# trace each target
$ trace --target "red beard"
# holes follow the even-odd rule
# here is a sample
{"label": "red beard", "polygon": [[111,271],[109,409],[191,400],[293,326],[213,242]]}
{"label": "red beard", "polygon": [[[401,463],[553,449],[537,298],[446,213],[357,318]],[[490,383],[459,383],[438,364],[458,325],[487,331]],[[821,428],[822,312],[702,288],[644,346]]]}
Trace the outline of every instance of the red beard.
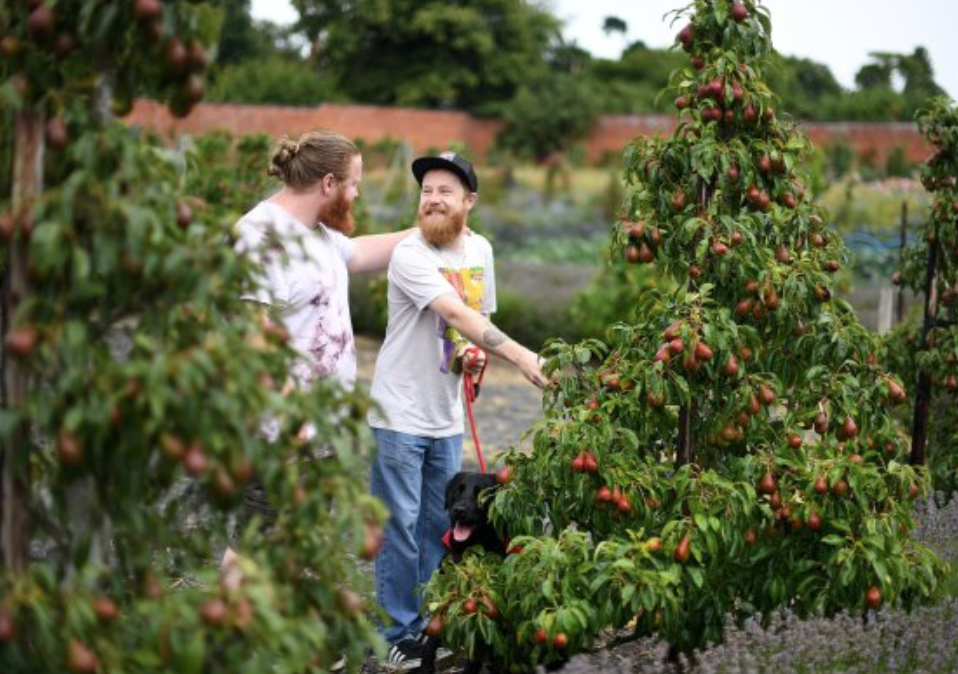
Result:
{"label": "red beard", "polygon": [[340,189],[336,191],[336,196],[321,209],[318,215],[318,220],[326,226],[347,236],[351,234],[355,228],[355,223],[352,208],[352,202],[348,201],[345,196],[345,190]]}
{"label": "red beard", "polygon": [[421,232],[426,241],[437,247],[444,247],[450,245],[461,233],[465,229],[466,215],[465,209],[443,213],[438,210],[427,212],[420,208],[418,223]]}

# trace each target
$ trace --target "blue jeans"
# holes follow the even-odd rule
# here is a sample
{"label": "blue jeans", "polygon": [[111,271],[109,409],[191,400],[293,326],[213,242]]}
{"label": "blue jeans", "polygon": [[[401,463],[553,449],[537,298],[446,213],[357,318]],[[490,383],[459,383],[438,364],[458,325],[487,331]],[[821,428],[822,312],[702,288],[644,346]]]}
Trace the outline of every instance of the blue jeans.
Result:
{"label": "blue jeans", "polygon": [[383,429],[372,428],[378,448],[371,469],[371,494],[385,503],[392,515],[386,529],[384,543],[375,561],[375,585],[377,602],[391,619],[391,624],[383,629],[382,634],[391,644],[421,632],[425,626],[425,619],[421,612],[421,588],[438,568],[444,553],[441,537],[449,528],[449,519],[445,509],[444,499],[446,483],[460,470],[463,434],[442,438],[421,437]]}

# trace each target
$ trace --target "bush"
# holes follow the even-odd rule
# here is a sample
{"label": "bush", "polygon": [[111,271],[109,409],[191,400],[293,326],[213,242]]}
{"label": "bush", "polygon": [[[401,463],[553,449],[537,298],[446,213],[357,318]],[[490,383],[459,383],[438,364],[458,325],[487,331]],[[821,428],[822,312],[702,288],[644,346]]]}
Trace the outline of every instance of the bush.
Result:
{"label": "bush", "polygon": [[282,185],[266,173],[274,143],[266,134],[255,134],[236,137],[225,131],[215,131],[193,138],[185,147],[186,165],[186,191],[201,200],[203,205],[214,210],[217,216],[233,222],[271,193],[279,189]]}
{"label": "bush", "polygon": [[894,146],[890,152],[886,160],[885,175],[889,177],[910,177],[913,173],[913,167],[908,161],[904,149],[900,146]]}
{"label": "bush", "polygon": [[[434,576],[426,590],[431,612],[442,615],[446,642],[498,664],[527,670],[593,647],[602,633],[632,624],[635,635],[657,634],[683,651],[720,639],[728,613],[738,618],[788,607],[802,616],[850,610],[862,615],[871,606],[913,607],[933,596],[948,567],[931,551],[908,536],[911,504],[928,485],[926,472],[908,465],[888,407],[905,397],[898,381],[874,362],[875,340],[843,301],[835,300],[836,275],[848,262],[840,235],[826,229],[822,211],[808,199],[808,143],[783,117],[763,78],[772,52],[767,11],[751,0],[737,6],[753,18],[740,22],[729,19],[729,3],[697,0],[678,12],[689,20],[679,39],[703,68],[673,72],[671,92],[680,96],[679,124],[670,136],[635,140],[624,153],[628,208],[611,235],[615,258],[652,266],[668,281],[639,293],[624,271],[611,295],[582,307],[599,315],[605,303],[617,311],[603,340],[549,344],[545,369],[556,383],[544,392],[544,417],[531,429],[532,451],[510,450],[490,510],[490,518],[519,550],[504,557],[476,554]],[[490,599],[498,608],[494,615],[465,611],[468,600]]]}
{"label": "bush", "polygon": [[388,318],[387,283],[385,276],[381,275],[361,274],[350,277],[349,296],[350,311],[354,332],[380,339],[384,337]]}
{"label": "bush", "polygon": [[[368,395],[325,380],[309,390],[281,391],[297,358],[284,329],[264,324],[260,309],[240,298],[255,291],[256,264],[233,249],[232,219],[260,187],[264,141],[205,138],[189,158],[102,116],[105,95],[121,108],[137,93],[167,98],[172,113],[183,117],[200,96],[208,51],[223,14],[205,2],[154,3],[163,20],[142,22],[142,3],[63,0],[36,6],[2,4],[4,41],[15,35],[20,47],[0,60],[0,82],[23,76],[23,87],[0,87],[4,110],[19,115],[18,159],[34,174],[16,185],[17,228],[7,243],[11,273],[4,292],[0,442],[4,510],[0,522],[0,671],[9,674],[48,672],[304,673],[324,669],[345,654],[355,672],[369,647],[383,651],[374,616],[360,596],[369,579],[355,559],[374,555],[386,511],[365,489]],[[239,562],[240,579],[221,576],[217,563],[230,521],[243,508],[243,491],[255,475],[278,512],[278,524],[265,532],[253,523],[237,532],[244,552]],[[320,462],[300,435],[307,421],[315,427],[315,446],[336,450]],[[57,55],[30,12],[58,27]],[[0,183],[10,174],[11,155],[0,138]],[[26,160],[32,138],[39,157],[47,153],[44,167]]]}
{"label": "bush", "polygon": [[[958,492],[958,394],[949,390],[948,372],[954,372],[954,354],[958,352],[958,328],[947,330],[939,328],[931,334],[937,338],[938,348],[923,352],[921,348],[921,320],[913,315],[884,336],[884,342],[888,367],[900,377],[909,391],[917,391],[920,370],[919,362],[925,362],[930,370],[941,374],[932,384],[929,418],[933,421],[929,424],[926,451],[926,460],[934,488],[945,493]],[[911,433],[913,409],[909,407],[899,413],[899,420],[903,430]]]}
{"label": "bush", "polygon": [[338,98],[332,84],[318,70],[316,65],[306,61],[278,56],[272,56],[264,60],[257,59],[224,66],[217,71],[216,79],[207,99],[214,102],[281,105],[314,106]]}
{"label": "bush", "polygon": [[919,608],[913,614],[889,609],[870,614],[864,619],[845,612],[831,618],[822,616],[803,620],[787,609],[777,612],[769,621],[756,617],[737,627],[726,629],[722,645],[697,654],[695,674],[737,674],[741,672],[774,672],[782,674],[799,674],[841,672],[849,674],[947,674],[955,671],[958,666],[958,652],[954,644],[954,635],[958,629],[958,600],[952,598],[934,606]]}
{"label": "bush", "polygon": [[[928,266],[930,257],[937,261],[931,295],[925,298],[927,315],[922,317],[922,326],[915,322],[902,325],[885,339],[893,366],[913,386],[916,393],[914,443],[913,454],[920,458],[923,450],[938,488],[950,490],[956,487],[958,462],[958,407],[955,403],[958,396],[958,185],[958,107],[950,99],[934,99],[916,115],[920,130],[936,151],[922,167],[921,181],[931,198],[931,218],[921,224],[916,236],[904,252],[899,282],[918,296],[924,295],[931,271]],[[923,434],[919,429],[925,427],[928,431],[927,445],[922,447]]]}
{"label": "bush", "polygon": [[845,141],[839,141],[827,147],[828,167],[829,172],[833,178],[840,178],[846,175],[850,171],[854,164],[855,160],[855,152],[851,145]]}
{"label": "bush", "polygon": [[496,142],[520,156],[541,161],[551,154],[564,152],[570,149],[573,143],[584,136],[590,129],[597,113],[594,95],[588,84],[580,78],[562,73],[554,73],[537,81],[523,85],[505,108],[503,116],[507,128]]}

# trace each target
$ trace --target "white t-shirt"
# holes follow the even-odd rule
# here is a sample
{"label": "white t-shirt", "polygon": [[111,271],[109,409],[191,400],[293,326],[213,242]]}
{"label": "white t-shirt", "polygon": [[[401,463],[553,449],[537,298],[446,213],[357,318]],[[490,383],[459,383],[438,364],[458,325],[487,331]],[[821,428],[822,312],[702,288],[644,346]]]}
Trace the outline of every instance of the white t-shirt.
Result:
{"label": "white t-shirt", "polygon": [[427,308],[440,295],[455,293],[470,307],[484,314],[492,314],[496,308],[493,255],[491,245],[484,237],[470,232],[464,238],[464,250],[460,253],[430,245],[417,230],[397,246],[391,258],[388,275],[388,322],[385,340],[376,362],[371,394],[382,410],[382,414],[373,409],[367,418],[371,426],[419,436],[439,438],[460,434],[463,430],[461,375],[452,372],[452,364],[458,346],[464,339],[438,315]]}
{"label": "white t-shirt", "polygon": [[272,316],[280,320],[290,335],[291,344],[303,357],[292,366],[292,374],[301,386],[307,387],[316,379],[334,377],[350,388],[356,377],[356,352],[348,301],[348,271],[346,265],[355,252],[355,243],[342,234],[321,224],[312,230],[280,206],[264,200],[237,222],[238,236],[237,251],[247,253],[263,266],[255,292],[242,298],[271,306]]}

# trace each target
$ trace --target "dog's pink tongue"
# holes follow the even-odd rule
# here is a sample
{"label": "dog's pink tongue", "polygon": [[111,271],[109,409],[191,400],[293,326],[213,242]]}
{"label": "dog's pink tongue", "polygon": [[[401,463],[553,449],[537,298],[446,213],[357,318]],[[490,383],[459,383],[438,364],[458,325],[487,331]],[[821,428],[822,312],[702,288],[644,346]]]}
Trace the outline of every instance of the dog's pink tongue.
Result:
{"label": "dog's pink tongue", "polygon": [[453,530],[453,535],[455,540],[461,542],[467,540],[470,536],[473,530],[473,527],[461,524],[456,524]]}

